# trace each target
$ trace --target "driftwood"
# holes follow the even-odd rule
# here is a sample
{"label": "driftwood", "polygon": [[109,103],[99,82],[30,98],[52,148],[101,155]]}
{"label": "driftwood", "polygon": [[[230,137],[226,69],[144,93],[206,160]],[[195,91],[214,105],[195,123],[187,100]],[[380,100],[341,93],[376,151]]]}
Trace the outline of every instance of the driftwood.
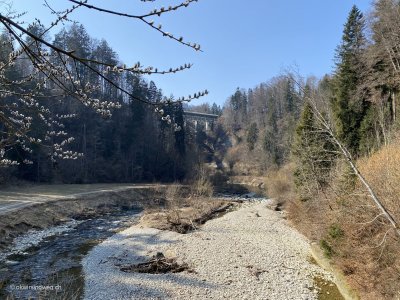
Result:
{"label": "driftwood", "polygon": [[194,219],[190,219],[186,217],[179,217],[175,218],[167,217],[167,221],[172,226],[171,230],[184,234],[198,229],[199,225],[205,224],[207,221],[220,216],[228,212],[228,211],[233,205],[233,203],[226,203],[214,209],[213,209],[197,218]]}
{"label": "driftwood", "polygon": [[196,224],[203,224],[212,219],[218,216],[220,216],[229,211],[227,210],[233,206],[233,203],[226,203],[219,207],[210,211],[210,212],[192,221]]}
{"label": "driftwood", "polygon": [[142,263],[125,266],[122,266],[120,269],[121,271],[130,273],[131,272],[143,273],[158,274],[173,273],[177,273],[185,271],[185,270],[190,271],[189,267],[186,263],[178,264],[175,258],[167,258],[160,252],[156,253],[149,261]]}

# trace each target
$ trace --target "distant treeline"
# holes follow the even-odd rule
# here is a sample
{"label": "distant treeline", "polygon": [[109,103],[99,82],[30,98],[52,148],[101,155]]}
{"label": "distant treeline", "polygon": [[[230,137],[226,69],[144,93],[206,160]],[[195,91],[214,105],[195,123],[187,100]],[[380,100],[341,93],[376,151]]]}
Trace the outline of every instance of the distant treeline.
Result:
{"label": "distant treeline", "polygon": [[373,2],[371,13],[366,18],[355,5],[351,10],[344,27],[342,39],[336,51],[334,72],[320,79],[310,78],[302,80],[295,74],[285,74],[248,90],[237,89],[225,104],[222,119],[232,145],[228,150],[225,159],[232,175],[256,175],[265,177],[268,195],[282,203],[293,225],[309,238],[317,241],[326,256],[343,271],[350,286],[357,289],[361,299],[396,299],[400,290],[399,238],[391,223],[385,219],[380,207],[373,202],[370,191],[363,185],[356,174],[360,173],[398,225],[400,221],[399,196],[400,165],[399,156],[400,135],[399,124],[400,58],[400,3],[396,0],[378,0]]}
{"label": "distant treeline", "polygon": [[[51,148],[45,144],[32,144],[32,151],[25,151],[18,145],[7,150],[8,157],[21,162],[25,160],[33,163],[9,167],[0,169],[0,181],[5,182],[16,179],[38,182],[86,183],[99,182],[175,181],[183,179],[193,167],[201,159],[195,139],[183,126],[183,105],[163,106],[164,115],[169,115],[182,130],[174,131],[175,127],[162,120],[159,114],[154,111],[154,107],[133,99],[120,91],[93,72],[88,72],[87,68],[81,68],[70,64],[67,69],[80,79],[80,84],[89,83],[97,87],[90,96],[101,101],[110,99],[120,104],[121,108],[112,110],[112,116],[103,118],[93,110],[67,96],[63,97],[54,96],[58,88],[50,81],[46,84],[43,100],[45,107],[52,106],[52,112],[59,120],[64,116],[77,115],[73,118],[66,118],[59,127],[49,139],[55,139],[64,132],[75,138],[66,151],[74,151],[84,154],[76,159],[59,159],[55,161],[50,160]],[[98,41],[90,37],[82,25],[74,24],[55,35],[52,43],[62,49],[72,51],[84,59],[100,61],[110,65],[121,65],[117,55],[105,40]],[[138,75],[106,71],[107,66],[92,66],[137,98],[159,104],[164,98],[162,92],[153,81],[148,82]],[[22,59],[6,71],[7,78],[10,82],[17,81],[27,73],[32,67],[30,59]],[[46,129],[41,122],[37,124],[33,120],[30,136],[43,136]],[[10,47],[2,46],[0,50],[0,61],[6,61],[9,54],[14,50]],[[10,95],[3,100],[11,106],[18,96]],[[43,29],[39,26],[34,26],[29,29],[39,35]],[[50,57],[55,65],[64,63],[55,55]],[[4,31],[0,38],[1,44],[10,37]],[[37,83],[33,78],[30,83],[33,89]],[[13,43],[3,43],[8,46]],[[32,51],[38,51],[33,47]]]}
{"label": "distant treeline", "polygon": [[[280,166],[292,159],[291,153],[302,153],[292,147],[302,147],[299,143],[295,142],[297,133],[303,135],[299,138],[304,140],[307,133],[296,131],[296,127],[303,126],[309,112],[304,108],[305,100],[310,96],[317,100],[322,112],[326,113],[339,137],[355,158],[372,153],[389,142],[390,138],[397,128],[400,84],[400,52],[398,48],[400,41],[400,22],[399,5],[395,0],[376,1],[373,12],[366,18],[355,5],[350,12],[344,28],[342,40],[336,50],[335,63],[336,67],[334,72],[319,79],[310,77],[301,82],[292,80],[297,74],[285,74],[248,90],[238,88],[225,104],[223,115],[225,127],[231,134],[234,146],[230,149],[227,157],[232,166],[243,158],[247,158],[249,165],[256,165],[256,170],[263,171],[272,166]],[[309,135],[315,135],[315,128],[308,126]],[[304,109],[306,115],[301,116]]]}

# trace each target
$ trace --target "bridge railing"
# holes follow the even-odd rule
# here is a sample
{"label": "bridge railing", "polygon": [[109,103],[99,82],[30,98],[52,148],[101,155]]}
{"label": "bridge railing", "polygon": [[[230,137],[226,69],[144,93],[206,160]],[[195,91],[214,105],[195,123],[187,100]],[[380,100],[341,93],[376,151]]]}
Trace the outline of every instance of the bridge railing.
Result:
{"label": "bridge railing", "polygon": [[205,126],[205,130],[207,131],[211,129],[212,129],[214,123],[218,118],[220,116],[213,114],[202,113],[189,111],[184,111],[183,114],[185,122],[185,125],[189,120],[193,125],[194,123],[195,130],[197,131],[199,123]]}

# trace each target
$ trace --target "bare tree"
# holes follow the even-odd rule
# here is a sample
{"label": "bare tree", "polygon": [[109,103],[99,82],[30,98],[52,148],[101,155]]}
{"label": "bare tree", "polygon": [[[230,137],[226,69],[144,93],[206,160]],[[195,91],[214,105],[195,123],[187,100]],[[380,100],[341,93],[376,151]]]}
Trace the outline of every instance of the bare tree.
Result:
{"label": "bare tree", "polygon": [[330,113],[326,111],[326,105],[322,106],[323,101],[314,94],[310,93],[306,93],[301,81],[289,74],[288,78],[294,81],[300,90],[301,89],[305,95],[306,94],[305,100],[311,107],[314,113],[315,118],[316,118],[319,131],[325,133],[337,147],[338,152],[342,155],[354,173],[365,188],[376,206],[392,227],[396,232],[396,234],[400,236],[400,229],[399,225],[380,199],[378,197],[369,183],[365,178],[358,168],[351,154],[343,143],[339,140],[329,117]]}
{"label": "bare tree", "polygon": [[381,91],[380,87],[387,86],[389,90],[388,95],[383,95],[391,101],[392,117],[395,121],[397,113],[397,92],[399,88],[398,82],[400,77],[400,6],[397,0],[377,0],[374,4],[374,9],[371,14],[369,20],[372,33],[372,38],[374,43],[369,50],[369,60],[373,65],[375,70],[385,70],[372,78],[372,84]]}

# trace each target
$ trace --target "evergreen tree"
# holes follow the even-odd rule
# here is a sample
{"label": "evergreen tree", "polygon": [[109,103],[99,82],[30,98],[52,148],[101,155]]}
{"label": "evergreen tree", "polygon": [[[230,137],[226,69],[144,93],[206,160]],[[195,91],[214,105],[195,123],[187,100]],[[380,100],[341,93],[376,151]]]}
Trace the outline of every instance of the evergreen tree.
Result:
{"label": "evergreen tree", "polygon": [[[101,40],[94,48],[90,56],[92,60],[101,61],[109,65],[114,65],[114,66],[118,64],[118,56],[108,44],[106,40]],[[103,79],[98,76],[94,73],[90,73],[90,79],[91,83],[95,84],[100,86],[100,90],[103,97],[110,98],[117,98],[117,90],[108,83]],[[103,74],[110,80],[114,82],[118,82],[121,76],[117,73],[113,72],[106,72],[107,67],[104,64],[99,66],[92,66]]]}
{"label": "evergreen tree", "polygon": [[237,127],[233,129],[237,130],[240,128],[246,127],[245,126],[247,119],[247,97],[246,92],[241,90],[238,87],[236,91],[231,97],[230,100],[230,104],[233,114],[233,119],[235,127]]}
{"label": "evergreen tree", "polygon": [[343,33],[341,45],[337,48],[337,66],[335,80],[335,92],[332,104],[338,135],[348,148],[354,154],[359,153],[360,139],[360,126],[368,108],[368,104],[364,98],[357,97],[357,88],[362,80],[361,76],[364,65],[361,59],[363,51],[365,51],[366,43],[363,30],[365,26],[363,15],[356,6],[353,6],[348,17]]}
{"label": "evergreen tree", "polygon": [[211,107],[211,113],[219,116],[222,115],[222,110],[220,106],[215,103],[213,103]]}
{"label": "evergreen tree", "polygon": [[296,162],[296,168],[294,174],[294,178],[296,186],[300,195],[302,200],[307,200],[310,195],[321,189],[324,189],[329,179],[329,172],[335,161],[336,157],[333,153],[334,146],[329,137],[320,127],[314,113],[313,109],[307,101],[303,109],[298,125],[296,129],[295,141],[292,149],[292,153]]}
{"label": "evergreen tree", "polygon": [[250,126],[248,130],[247,137],[247,144],[250,151],[253,151],[256,143],[258,139],[258,135],[259,131],[258,130],[257,125],[254,121]]}

